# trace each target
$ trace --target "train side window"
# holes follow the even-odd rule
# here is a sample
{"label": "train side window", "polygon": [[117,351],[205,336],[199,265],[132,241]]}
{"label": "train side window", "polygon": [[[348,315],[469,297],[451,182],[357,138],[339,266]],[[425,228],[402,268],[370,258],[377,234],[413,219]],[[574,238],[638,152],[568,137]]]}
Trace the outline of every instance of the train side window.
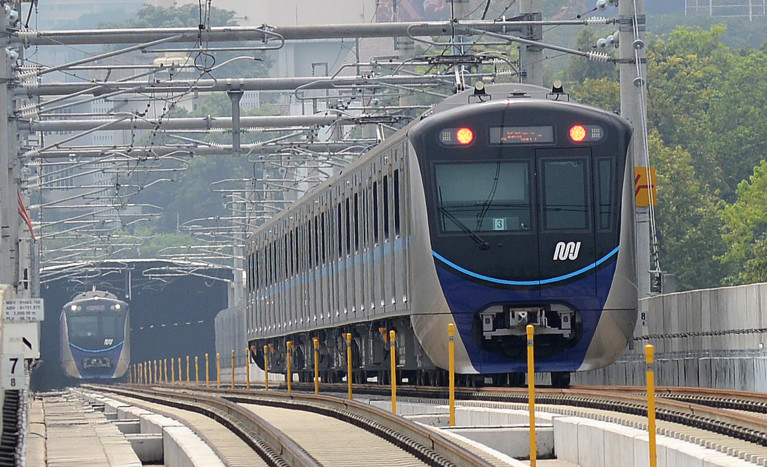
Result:
{"label": "train side window", "polygon": [[337,247],[338,247],[337,251],[339,259],[343,256],[343,244],[342,213],[342,206],[340,202],[336,206],[337,215],[336,218],[336,230],[338,242]]}
{"label": "train side window", "polygon": [[287,272],[286,277],[292,277],[294,270],[294,264],[295,238],[293,234],[293,230],[291,228],[288,233],[288,243],[287,248],[285,252],[287,260]]}
{"label": "train side window", "polygon": [[401,232],[401,223],[400,216],[401,218],[400,203],[400,176],[399,169],[394,170],[393,177],[394,215],[394,222],[395,236],[400,236]]}
{"label": "train side window", "polygon": [[348,255],[351,251],[351,227],[350,206],[351,200],[347,197],[345,200],[345,213],[346,247],[346,254]]}
{"label": "train side window", "polygon": [[301,238],[299,233],[299,229],[297,226],[294,230],[294,236],[293,234],[294,241],[292,257],[293,257],[293,274],[296,275],[300,272],[301,266],[301,257],[302,259],[301,251],[302,245]]}
{"label": "train side window", "polygon": [[259,270],[258,276],[259,280],[258,286],[260,288],[264,286],[265,278],[265,271],[264,266],[266,258],[266,251],[264,247],[260,247],[260,258],[261,260],[257,266]]}
{"label": "train side window", "polygon": [[612,226],[613,211],[612,188],[612,159],[599,159],[597,163],[598,165],[598,217],[599,229],[604,230],[609,230]]}
{"label": "train side window", "polygon": [[289,246],[289,239],[287,234],[283,235],[282,250],[282,255],[284,263],[284,268],[283,273],[281,278],[286,279],[289,275],[289,260],[288,256]]}
{"label": "train side window", "polygon": [[256,273],[258,272],[258,250],[251,255],[250,260],[250,291],[252,292],[256,289],[258,282],[258,277]]}
{"label": "train side window", "polygon": [[378,225],[379,227],[378,206],[378,186],[377,181],[373,181],[372,191],[372,195],[373,217],[373,224],[374,242],[376,245],[379,241],[379,232]]}
{"label": "train side window", "polygon": [[573,158],[569,159],[544,159],[541,163],[543,185],[542,190],[542,204],[543,226],[545,230],[584,230],[590,228],[589,215],[589,186],[587,162],[586,158]]}
{"label": "train side window", "polygon": [[317,214],[314,217],[314,243],[315,261],[315,265],[319,266],[320,262],[319,239],[319,220]]}
{"label": "train side window", "polygon": [[313,262],[314,258],[313,253],[314,239],[312,238],[314,233],[313,224],[313,220],[309,218],[307,231],[307,235],[308,259],[308,269],[311,270],[313,266]]}
{"label": "train side window", "polygon": [[288,244],[286,249],[287,269],[287,277],[291,277],[293,274],[295,264],[294,260],[295,244],[295,240],[293,230],[290,230],[288,236]]}
{"label": "train side window", "polygon": [[321,215],[321,227],[320,231],[321,235],[321,244],[322,264],[326,264],[327,259],[326,254],[326,213],[324,210]]}
{"label": "train side window", "polygon": [[384,238],[389,240],[389,204],[390,206],[389,198],[388,175],[384,175],[382,183],[383,187],[383,220]]}
{"label": "train side window", "polygon": [[354,251],[357,252],[359,251],[360,243],[359,232],[360,234],[359,221],[360,223],[359,208],[359,192],[355,192],[354,195],[353,207],[354,225]]}

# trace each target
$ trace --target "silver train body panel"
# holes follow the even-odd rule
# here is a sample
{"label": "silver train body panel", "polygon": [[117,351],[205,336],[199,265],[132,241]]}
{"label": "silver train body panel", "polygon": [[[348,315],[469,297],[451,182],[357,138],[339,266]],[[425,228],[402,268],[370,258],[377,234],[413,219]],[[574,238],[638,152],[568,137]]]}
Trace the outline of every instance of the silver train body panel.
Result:
{"label": "silver train body panel", "polygon": [[[428,358],[425,367],[448,368],[447,326],[455,322],[436,273],[429,232],[424,187],[418,160],[406,133],[418,122],[413,122],[331,178],[311,190],[289,208],[257,229],[248,240],[247,304],[246,315],[247,337],[249,343],[279,342],[303,334],[332,329],[349,329],[356,326],[409,318],[418,345]],[[619,357],[631,337],[636,319],[636,286],[633,253],[633,171],[629,158],[624,175],[620,240],[623,246],[618,254],[614,286],[609,293],[601,318],[579,370],[585,370],[605,366]],[[460,334],[456,332],[456,372],[466,374],[478,374]],[[534,98],[544,96],[547,91],[528,85],[498,85],[490,90],[508,93],[519,88]],[[433,110],[435,114],[467,103],[464,93],[447,99]]]}

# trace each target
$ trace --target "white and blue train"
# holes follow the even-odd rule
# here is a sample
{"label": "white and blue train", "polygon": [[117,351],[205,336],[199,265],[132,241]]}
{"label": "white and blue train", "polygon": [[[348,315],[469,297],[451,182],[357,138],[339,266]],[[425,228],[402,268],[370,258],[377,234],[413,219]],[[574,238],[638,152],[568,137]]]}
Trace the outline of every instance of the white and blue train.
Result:
{"label": "white and blue train", "polygon": [[60,316],[60,356],[62,369],[67,376],[79,379],[114,379],[122,377],[126,372],[130,363],[130,346],[129,305],[111,293],[94,290],[77,295],[63,307]]}
{"label": "white and blue train", "polygon": [[312,337],[320,338],[320,366],[324,380],[337,382],[346,372],[346,332],[353,335],[353,379],[363,381],[372,376],[383,382],[390,378],[388,331],[396,330],[397,377],[422,384],[443,384],[448,366],[448,324],[455,324],[456,371],[465,385],[477,384],[487,375],[497,384],[520,384],[526,371],[526,325],[535,327],[535,371],[550,372],[554,386],[569,385],[570,372],[604,367],[619,357],[631,339],[637,316],[637,294],[634,256],[633,187],[630,124],[614,114],[568,101],[567,96],[529,85],[501,84],[476,87],[448,98],[430,112],[393,135],[254,232],[248,240],[247,337],[257,363],[263,367],[266,347],[270,372],[286,372],[287,349],[291,347],[292,367],[301,380],[310,380],[314,369]]}

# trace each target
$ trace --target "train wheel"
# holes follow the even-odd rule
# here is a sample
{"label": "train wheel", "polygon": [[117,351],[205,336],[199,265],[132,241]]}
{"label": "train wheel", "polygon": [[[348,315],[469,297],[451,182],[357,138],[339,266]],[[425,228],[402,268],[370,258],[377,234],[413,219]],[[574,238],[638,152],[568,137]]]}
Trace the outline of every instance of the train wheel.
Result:
{"label": "train wheel", "polygon": [[513,387],[520,387],[524,386],[525,382],[525,374],[523,373],[509,373],[508,376],[509,381],[509,385]]}
{"label": "train wheel", "polygon": [[500,374],[494,374],[490,377],[492,377],[492,384],[495,386],[506,386],[508,383],[508,376],[505,372]]}
{"label": "train wheel", "polygon": [[571,376],[570,372],[551,372],[551,379],[552,387],[557,388],[566,388],[570,386]]}
{"label": "train wheel", "polygon": [[479,388],[483,387],[485,383],[485,379],[483,375],[479,374],[481,375],[472,375],[473,382],[473,386],[471,387]]}

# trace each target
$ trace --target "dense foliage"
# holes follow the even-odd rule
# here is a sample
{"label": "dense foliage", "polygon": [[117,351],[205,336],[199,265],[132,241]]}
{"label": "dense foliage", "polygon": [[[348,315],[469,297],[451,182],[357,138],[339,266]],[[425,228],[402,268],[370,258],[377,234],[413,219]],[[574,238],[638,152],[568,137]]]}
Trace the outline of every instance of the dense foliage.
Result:
{"label": "dense foliage", "polygon": [[[767,169],[763,147],[767,147],[767,78],[764,72],[767,67],[767,51],[749,47],[734,49],[725,44],[726,26],[715,25],[707,29],[696,27],[679,27],[665,37],[651,36],[648,41],[648,103],[649,147],[651,162],[657,169],[658,204],[656,209],[662,269],[677,275],[677,285],[681,290],[767,280]],[[611,76],[612,69],[606,70],[601,78],[592,69],[571,65],[565,74],[579,100],[617,111],[620,104],[617,84]]]}
{"label": "dense foliage", "polygon": [[[647,51],[649,148],[651,161],[657,170],[658,204],[656,208],[662,270],[676,275],[680,290],[767,280],[767,157],[763,148],[767,147],[767,45],[753,38],[766,36],[767,21],[729,20],[729,29],[708,18],[687,19],[678,17],[652,17],[647,23],[656,34],[648,38]],[[252,176],[253,166],[244,158],[219,156],[191,159],[187,170],[173,177],[174,182],[156,186],[157,190],[140,194],[165,208],[164,220],[153,225],[149,232],[174,232],[179,224],[226,214],[225,200],[210,191],[209,184],[215,180]],[[572,57],[561,67],[547,66],[550,76],[560,77],[577,100],[618,112],[620,108],[617,66]],[[195,5],[166,8],[146,7],[121,27],[167,27],[196,25],[201,21]],[[553,0],[544,1],[546,18],[570,19],[587,13],[592,2],[571,2],[566,6]],[[177,115],[229,115],[230,109],[226,95],[202,99],[194,112],[174,111]],[[583,50],[591,49],[596,41],[613,30],[583,28],[567,46]],[[224,25],[233,23],[233,13],[213,8],[210,18],[211,25]],[[255,70],[230,69],[221,73],[264,75],[266,67],[263,63]],[[200,137],[226,144],[231,135],[219,134]],[[507,13],[493,4],[486,15],[490,19]],[[167,241],[158,239],[144,249],[155,253]],[[546,30],[547,37],[557,37],[562,29]],[[276,109],[265,106],[261,113],[273,113]]]}

